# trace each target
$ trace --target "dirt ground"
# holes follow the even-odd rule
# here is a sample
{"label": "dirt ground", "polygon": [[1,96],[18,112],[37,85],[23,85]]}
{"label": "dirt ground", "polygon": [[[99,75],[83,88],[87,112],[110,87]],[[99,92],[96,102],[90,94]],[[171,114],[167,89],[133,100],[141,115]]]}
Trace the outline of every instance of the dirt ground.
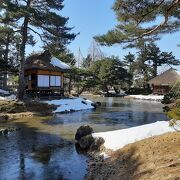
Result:
{"label": "dirt ground", "polygon": [[103,179],[103,180],[107,179],[112,180],[180,180],[180,132],[175,132],[173,133],[169,133],[159,136],[149,138],[126,146],[120,150],[113,153],[110,158],[107,159],[102,162],[90,162],[89,168],[89,172],[86,179],[99,180]]}

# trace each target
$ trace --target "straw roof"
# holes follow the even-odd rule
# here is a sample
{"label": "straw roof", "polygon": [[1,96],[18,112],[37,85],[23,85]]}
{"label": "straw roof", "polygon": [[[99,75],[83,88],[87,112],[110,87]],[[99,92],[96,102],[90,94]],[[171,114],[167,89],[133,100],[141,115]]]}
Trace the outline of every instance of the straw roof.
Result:
{"label": "straw roof", "polygon": [[152,84],[155,85],[170,85],[178,81],[180,81],[180,73],[175,70],[175,69],[172,68],[168,70],[157,76],[149,81],[148,83],[152,85]]}
{"label": "straw roof", "polygon": [[[65,68],[57,66],[52,63],[51,62],[52,57],[49,51],[45,51],[43,52],[34,54],[30,56],[26,59],[25,66],[25,70],[35,69],[44,70],[52,71],[65,72],[69,69],[71,68]],[[59,62],[64,64],[63,62],[59,60]],[[58,60],[57,57],[56,59]]]}

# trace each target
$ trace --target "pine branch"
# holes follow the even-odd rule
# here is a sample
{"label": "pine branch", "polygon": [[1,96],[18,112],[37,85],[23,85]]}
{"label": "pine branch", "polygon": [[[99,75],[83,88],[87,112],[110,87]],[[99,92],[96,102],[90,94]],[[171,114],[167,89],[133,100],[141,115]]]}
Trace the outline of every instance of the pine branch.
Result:
{"label": "pine branch", "polygon": [[180,0],[174,0],[170,7],[169,7],[164,15],[164,21],[158,25],[154,28],[142,34],[141,37],[149,35],[160,29],[166,24],[167,24],[167,21],[168,23],[170,13],[177,7],[180,1]]}
{"label": "pine branch", "polygon": [[42,37],[40,33],[39,33],[33,29],[29,27],[27,28],[36,34],[40,37],[41,41],[45,43],[45,42]]}
{"label": "pine branch", "polygon": [[141,20],[136,24],[139,25],[144,19],[146,17],[157,9],[163,4],[164,0],[161,0],[159,4],[154,8],[150,11],[143,15],[142,16]]}

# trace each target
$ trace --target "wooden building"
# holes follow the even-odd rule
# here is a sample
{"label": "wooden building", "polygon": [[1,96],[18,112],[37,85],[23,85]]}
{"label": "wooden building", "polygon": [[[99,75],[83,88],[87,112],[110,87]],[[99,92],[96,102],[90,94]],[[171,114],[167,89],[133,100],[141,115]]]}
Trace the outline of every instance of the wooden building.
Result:
{"label": "wooden building", "polygon": [[68,71],[70,68],[68,65],[56,58],[51,56],[51,54],[47,51],[42,52],[44,53],[34,54],[27,58],[26,62],[25,63],[25,75],[26,91],[27,93],[32,92],[48,93],[55,92],[59,92],[63,93],[64,87],[64,73]]}
{"label": "wooden building", "polygon": [[180,81],[180,76],[179,72],[178,72],[174,69],[172,68],[168,70],[157,76],[149,81],[148,83],[152,89],[153,93],[154,94],[163,95],[169,93],[171,86],[172,85],[178,81]]}

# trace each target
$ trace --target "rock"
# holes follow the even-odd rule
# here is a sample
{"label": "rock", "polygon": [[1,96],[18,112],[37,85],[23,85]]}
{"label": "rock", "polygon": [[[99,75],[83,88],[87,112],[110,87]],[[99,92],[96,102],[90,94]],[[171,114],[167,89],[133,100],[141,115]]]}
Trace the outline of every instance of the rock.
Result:
{"label": "rock", "polygon": [[78,143],[81,149],[86,150],[88,150],[94,142],[94,137],[93,139],[92,135],[87,135],[83,137],[78,141]]}
{"label": "rock", "polygon": [[11,132],[19,131],[21,129],[19,128],[9,128],[8,131]]}
{"label": "rock", "polygon": [[9,131],[7,130],[9,129],[1,129],[0,132],[0,134],[5,135],[7,135]]}
{"label": "rock", "polygon": [[9,116],[7,115],[1,115],[0,118],[0,122],[3,123],[7,122],[9,120]]}
{"label": "rock", "polygon": [[78,142],[82,137],[89,135],[93,133],[93,129],[89,126],[87,125],[83,125],[85,126],[80,126],[77,130],[76,135],[75,133],[75,138]]}
{"label": "rock", "polygon": [[83,101],[81,101],[81,103],[87,105],[87,102]]}
{"label": "rock", "polygon": [[96,103],[91,103],[91,107],[92,106],[96,109],[97,108]]}
{"label": "rock", "polygon": [[7,130],[9,129],[5,129],[3,132],[4,135],[7,135],[9,131]]}
{"label": "rock", "polygon": [[90,150],[93,151],[100,151],[101,145],[103,145],[105,141],[102,137],[97,137],[99,138],[95,138],[93,143],[91,145]]}
{"label": "rock", "polygon": [[16,101],[14,104],[14,105],[19,106],[24,106],[25,104],[24,103],[20,101]]}
{"label": "rock", "polygon": [[18,127],[19,128],[15,128],[16,131],[20,131],[22,129]]}
{"label": "rock", "polygon": [[101,106],[101,102],[96,102],[96,106]]}
{"label": "rock", "polygon": [[0,118],[0,122],[5,122],[9,119],[8,115],[1,115]]}
{"label": "rock", "polygon": [[163,109],[164,112],[166,112],[170,111],[170,107],[168,106],[164,106]]}
{"label": "rock", "polygon": [[77,129],[77,131],[75,135],[75,139],[77,140],[76,146],[78,150],[79,152],[79,150],[92,151],[100,151],[101,149],[101,145],[104,144],[105,140],[102,138],[101,137],[95,138],[92,136],[93,130],[90,126],[86,125],[87,126],[81,126],[81,127]]}
{"label": "rock", "polygon": [[94,102],[96,103],[91,103],[91,107],[92,106],[95,108],[99,107],[100,105],[101,107],[101,102]]}
{"label": "rock", "polygon": [[0,129],[0,135],[7,135],[12,132],[19,131],[21,129],[19,128],[7,128],[3,129]]}

